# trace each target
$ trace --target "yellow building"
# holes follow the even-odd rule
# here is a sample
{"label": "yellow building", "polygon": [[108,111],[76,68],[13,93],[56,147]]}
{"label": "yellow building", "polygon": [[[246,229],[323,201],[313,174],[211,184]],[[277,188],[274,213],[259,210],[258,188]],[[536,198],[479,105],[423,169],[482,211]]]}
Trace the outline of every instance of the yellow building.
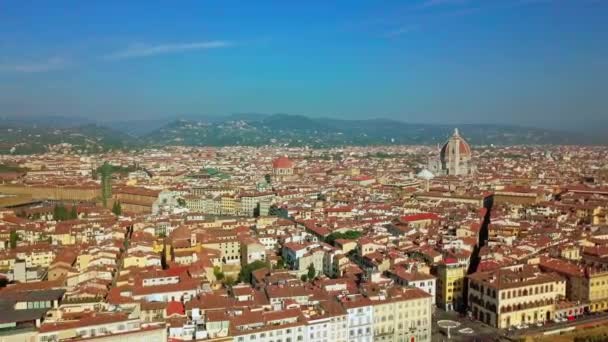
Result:
{"label": "yellow building", "polygon": [[93,184],[86,184],[88,185],[74,186],[37,185],[36,186],[22,185],[0,185],[0,192],[6,194],[22,195],[31,197],[33,199],[43,199],[63,201],[93,201],[101,196],[101,189],[99,185]]}
{"label": "yellow building", "polygon": [[131,254],[124,257],[123,262],[123,267],[126,268],[133,267],[140,268],[144,268],[146,267],[148,263],[148,259],[146,255],[142,253],[134,253],[136,254]]}
{"label": "yellow building", "polygon": [[117,255],[111,251],[102,251],[96,248],[83,251],[78,254],[75,265],[77,269],[81,272],[87,269],[92,261],[96,261],[94,260],[97,259],[103,258],[116,260]]}
{"label": "yellow building", "polygon": [[595,225],[605,225],[608,221],[608,211],[605,207],[599,206],[593,209],[593,219],[592,224]]}
{"label": "yellow building", "polygon": [[404,288],[398,287],[382,291],[377,294],[368,296],[373,306],[373,325],[374,341],[431,341],[431,324],[432,306],[431,295],[417,288]]}
{"label": "yellow building", "polygon": [[80,271],[84,270],[89,267],[88,266],[93,256],[93,255],[86,253],[82,253],[77,256],[76,265],[78,270]]}
{"label": "yellow building", "polygon": [[201,236],[201,240],[198,242],[203,249],[211,249],[220,251],[221,257],[223,263],[240,264],[241,262],[241,242],[238,238],[236,233],[230,230],[223,230],[211,229],[205,231],[205,234]]}
{"label": "yellow building", "polygon": [[608,271],[588,271],[585,278],[581,279],[582,287],[584,293],[588,293],[589,309],[591,312],[606,311],[608,310]]}
{"label": "yellow building", "polygon": [[50,246],[42,247],[39,248],[30,246],[25,246],[23,247],[18,247],[18,250],[16,254],[16,258],[21,260],[25,260],[27,267],[35,267],[39,266],[44,268],[49,267],[51,263],[55,257],[55,253]]}
{"label": "yellow building", "polygon": [[581,259],[580,248],[580,247],[573,244],[574,245],[564,246],[560,246],[559,251],[560,253],[560,257],[569,260],[577,261]]}
{"label": "yellow building", "polygon": [[236,211],[237,201],[233,196],[222,196],[221,199],[221,211],[223,215],[236,215]]}
{"label": "yellow building", "polygon": [[437,283],[436,300],[437,306],[445,310],[456,310],[460,308],[464,305],[463,292],[466,273],[466,269],[455,260],[447,259],[437,266]]}
{"label": "yellow building", "polygon": [[75,236],[73,235],[68,231],[62,231],[60,232],[56,232],[51,235],[52,241],[55,243],[62,245],[71,245],[75,244]]}
{"label": "yellow building", "polygon": [[517,265],[486,272],[478,272],[468,276],[469,286],[469,293],[468,302],[473,318],[500,329],[504,329],[525,324],[543,323],[555,318],[556,304],[566,296],[566,280],[556,273],[543,273],[538,266],[526,265]]}
{"label": "yellow building", "polygon": [[558,259],[546,258],[542,258],[540,265],[541,269],[557,273],[567,279],[567,289],[566,294],[568,299],[575,302],[580,302],[584,304],[590,312],[598,312],[608,310],[608,272],[600,268],[596,268],[573,263]]}
{"label": "yellow building", "polygon": [[14,268],[15,261],[15,257],[13,255],[9,254],[5,254],[1,256],[0,257],[0,270],[7,272],[12,269]]}

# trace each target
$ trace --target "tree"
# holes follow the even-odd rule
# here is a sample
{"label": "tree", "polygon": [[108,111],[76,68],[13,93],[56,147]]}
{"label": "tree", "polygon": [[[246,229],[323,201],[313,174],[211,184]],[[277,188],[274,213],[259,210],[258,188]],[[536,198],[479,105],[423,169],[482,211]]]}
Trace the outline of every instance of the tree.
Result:
{"label": "tree", "polygon": [[301,275],[300,279],[302,280],[300,281],[306,282],[307,280],[307,276],[308,275],[304,274],[302,275]]}
{"label": "tree", "polygon": [[61,204],[54,206],[53,213],[53,219],[56,221],[63,221],[69,219],[69,214],[66,208]]}
{"label": "tree", "polygon": [[17,242],[19,239],[17,232],[15,230],[11,230],[10,233],[9,239],[10,243],[10,248],[12,249],[16,248],[17,244]]}
{"label": "tree", "polygon": [[307,277],[309,280],[313,280],[316,276],[316,271],[314,266],[315,265],[311,263],[308,267]]}
{"label": "tree", "polygon": [[214,266],[213,272],[215,276],[217,281],[222,281],[220,280],[224,279],[224,274],[221,270],[219,266]]}
{"label": "tree", "polygon": [[276,266],[277,269],[282,269],[286,266],[284,266],[284,261],[281,257],[280,259],[278,259]]}
{"label": "tree", "polygon": [[281,218],[288,219],[290,219],[287,209],[281,207],[275,206],[277,205],[272,205],[269,209],[269,215],[272,216],[277,216]]}
{"label": "tree", "polygon": [[122,213],[121,203],[119,201],[115,201],[112,208],[112,212],[117,216],[120,216]]}
{"label": "tree", "polygon": [[349,230],[349,231],[343,233],[339,232],[336,232],[332,233],[325,238],[325,242],[329,244],[333,245],[335,240],[340,239],[355,240],[361,237],[362,233],[358,231]]}
{"label": "tree", "polygon": [[230,276],[226,277],[225,276],[223,283],[224,285],[229,287],[234,285],[236,282],[234,278]]}
{"label": "tree", "polygon": [[75,205],[73,205],[70,212],[69,217],[71,219],[77,219],[78,217],[77,209]]}
{"label": "tree", "polygon": [[239,274],[239,280],[242,282],[251,283],[252,279],[252,275],[253,271],[263,268],[269,268],[269,267],[268,263],[260,260],[257,260],[253,262],[244,266],[241,270]]}
{"label": "tree", "polygon": [[272,176],[269,174],[265,174],[265,176],[264,177],[267,184],[271,184],[272,182]]}
{"label": "tree", "polygon": [[182,198],[178,198],[177,201],[179,207],[186,207],[186,201]]}

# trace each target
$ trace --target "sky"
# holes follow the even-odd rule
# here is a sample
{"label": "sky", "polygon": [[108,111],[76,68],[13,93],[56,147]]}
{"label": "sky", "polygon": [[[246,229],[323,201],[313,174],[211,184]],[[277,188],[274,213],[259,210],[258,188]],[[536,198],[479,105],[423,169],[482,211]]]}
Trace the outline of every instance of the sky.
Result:
{"label": "sky", "polygon": [[557,128],[595,129],[608,123],[608,0],[346,0],[266,1],[262,0],[172,1],[60,1],[5,0],[0,2],[0,116],[79,116],[104,121],[241,113],[283,113],[336,118],[388,118],[420,123],[502,123]]}

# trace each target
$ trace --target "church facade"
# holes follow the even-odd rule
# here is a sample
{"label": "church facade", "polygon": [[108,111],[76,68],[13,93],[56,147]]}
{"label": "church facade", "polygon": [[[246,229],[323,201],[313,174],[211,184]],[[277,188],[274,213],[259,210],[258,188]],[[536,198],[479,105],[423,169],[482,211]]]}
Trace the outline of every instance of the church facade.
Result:
{"label": "church facade", "polygon": [[459,133],[458,129],[455,129],[453,134],[443,146],[439,152],[438,156],[429,160],[428,164],[428,168],[434,175],[446,175],[463,176],[472,174],[475,170],[475,166],[472,160],[472,152],[470,146],[464,138]]}

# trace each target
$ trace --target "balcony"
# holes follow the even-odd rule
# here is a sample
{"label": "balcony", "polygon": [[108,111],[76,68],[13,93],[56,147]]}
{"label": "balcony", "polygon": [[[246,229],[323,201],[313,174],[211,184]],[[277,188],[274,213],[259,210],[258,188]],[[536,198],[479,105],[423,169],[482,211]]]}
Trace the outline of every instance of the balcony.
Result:
{"label": "balcony", "polygon": [[555,300],[550,299],[547,299],[543,300],[538,300],[530,302],[522,303],[520,303],[516,305],[510,305],[504,306],[500,308],[500,313],[509,313],[524,310],[532,309],[555,304]]}

